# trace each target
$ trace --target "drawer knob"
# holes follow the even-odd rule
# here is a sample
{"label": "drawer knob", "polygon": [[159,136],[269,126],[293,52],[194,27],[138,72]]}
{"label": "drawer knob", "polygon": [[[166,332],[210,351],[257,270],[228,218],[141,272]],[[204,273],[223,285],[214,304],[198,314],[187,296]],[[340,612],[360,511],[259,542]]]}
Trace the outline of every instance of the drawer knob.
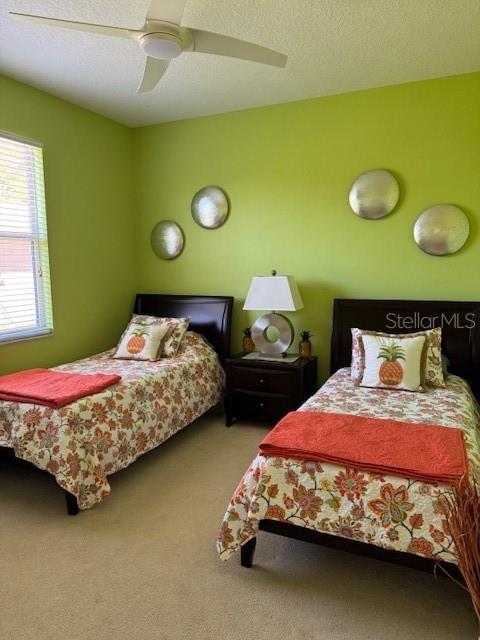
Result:
{"label": "drawer knob", "polygon": [[261,401],[259,405],[262,409],[264,407],[264,403],[262,402]]}
{"label": "drawer knob", "polygon": [[264,384],[262,383],[264,383],[264,379],[262,378],[260,378],[260,383]]}

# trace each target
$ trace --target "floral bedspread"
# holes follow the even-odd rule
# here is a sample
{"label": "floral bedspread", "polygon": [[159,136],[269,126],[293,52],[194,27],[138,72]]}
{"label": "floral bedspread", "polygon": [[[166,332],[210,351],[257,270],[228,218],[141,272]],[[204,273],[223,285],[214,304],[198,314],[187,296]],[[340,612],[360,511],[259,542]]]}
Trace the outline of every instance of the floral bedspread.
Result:
{"label": "floral bedspread", "polygon": [[88,509],[109,495],[111,489],[106,476],[126,467],[143,454],[159,445],[205,412],[220,400],[224,386],[224,373],[216,354],[197,333],[187,332],[176,357],[153,362],[112,359],[112,350],[69,364],[60,366],[56,370],[80,373],[96,373],[119,374],[122,378],[121,382],[99,393],[91,395],[58,409],[38,405],[0,401],[0,446],[13,448],[17,456],[54,475],[59,485],[76,496],[80,509]]}
{"label": "floral bedspread", "polygon": [[[322,532],[414,554],[456,562],[452,540],[447,527],[443,497],[449,490],[448,485],[432,484],[400,477],[368,473],[327,463],[305,462],[287,458],[256,456],[236,489],[224,518],[217,540],[217,549],[222,559],[227,559],[257,533],[259,520],[266,519],[288,522]],[[350,369],[341,369],[328,380],[324,386],[301,407],[300,411],[317,411],[395,419],[415,423],[427,423],[463,429],[470,466],[476,471],[480,464],[480,420],[479,409],[467,383],[453,374],[447,378],[445,389],[432,389],[424,393],[417,393],[355,387],[350,380]]]}

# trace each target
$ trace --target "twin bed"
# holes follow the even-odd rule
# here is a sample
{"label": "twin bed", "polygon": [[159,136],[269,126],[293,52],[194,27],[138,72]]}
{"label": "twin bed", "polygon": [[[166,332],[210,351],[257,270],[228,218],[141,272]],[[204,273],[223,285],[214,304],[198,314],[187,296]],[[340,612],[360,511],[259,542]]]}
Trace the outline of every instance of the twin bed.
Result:
{"label": "twin bed", "polygon": [[189,330],[183,339],[176,356],[153,362],[111,358],[113,350],[56,368],[61,371],[85,374],[93,373],[120,374],[121,382],[98,393],[83,398],[58,409],[38,405],[0,400],[0,446],[13,449],[16,456],[52,474],[65,492],[68,514],[73,515],[102,501],[110,492],[108,476],[128,466],[140,456],[156,447],[217,404],[223,395],[224,374],[221,362],[230,351],[230,327],[233,297],[182,296],[147,294],[137,294],[133,313],[161,317],[190,317]]}
{"label": "twin bed", "polygon": [[[110,351],[57,368],[62,371],[81,373],[101,372],[121,375],[121,383],[58,409],[37,405],[0,401],[0,446],[13,449],[16,456],[52,474],[65,492],[68,513],[75,514],[102,501],[110,492],[108,476],[128,466],[142,454],[153,449],[218,403],[224,393],[223,361],[230,351],[230,328],[233,297],[179,296],[140,294],[136,297],[134,313],[162,317],[191,317],[190,325],[176,357],[150,362],[112,359]],[[335,300],[331,344],[331,379],[298,410],[387,419],[462,429],[470,468],[480,467],[480,417],[475,395],[479,392],[480,352],[480,303],[468,302]],[[428,570],[439,560],[455,573],[456,556],[446,522],[442,496],[450,490],[448,485],[386,474],[372,473],[336,464],[257,454],[240,482],[225,514],[216,545],[223,560],[240,550],[242,566],[251,567],[259,530],[357,552]],[[350,373],[352,327],[397,333],[442,326],[442,351],[449,361],[447,386],[420,393],[353,386]]]}
{"label": "twin bed", "polygon": [[[413,424],[422,423],[463,429],[470,468],[480,467],[480,419],[477,403],[471,389],[478,391],[478,377],[480,370],[480,303],[440,302],[336,300],[334,306],[331,357],[331,379],[298,410],[397,420]],[[415,480],[395,475],[382,475],[328,463],[258,454],[245,473],[230,502],[217,541],[218,553],[226,560],[240,549],[242,566],[252,566],[256,540],[259,530],[347,550],[429,570],[439,561],[458,576],[453,546],[446,522],[442,496],[451,489],[446,485]],[[394,321],[422,329],[442,326],[443,338],[442,351],[449,361],[449,372],[445,388],[431,389],[424,393],[358,387],[352,383],[350,372],[352,345],[351,328],[356,327],[393,333],[405,333],[405,327],[391,328]]]}

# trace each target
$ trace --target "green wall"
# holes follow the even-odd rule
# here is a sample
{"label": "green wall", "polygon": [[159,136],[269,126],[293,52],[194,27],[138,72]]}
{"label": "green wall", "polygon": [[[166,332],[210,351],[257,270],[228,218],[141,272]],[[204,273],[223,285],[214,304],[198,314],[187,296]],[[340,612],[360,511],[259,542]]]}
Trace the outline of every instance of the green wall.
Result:
{"label": "green wall", "polygon": [[0,129],[42,141],[44,145],[45,182],[54,319],[54,336],[0,346],[0,373],[36,366],[49,366],[94,353],[109,347],[115,343],[128,318],[137,282],[134,239],[132,160],[132,132],[127,128],[40,91],[0,76]]}
{"label": "green wall", "polygon": [[[296,328],[312,330],[315,353],[319,354],[322,377],[327,374],[332,301],[334,297],[373,297],[478,299],[480,263],[480,72],[142,128],[133,131],[33,88],[0,76],[0,128],[43,141],[55,331],[53,337],[0,346],[0,373],[32,366],[49,366],[111,347],[127,321],[135,291],[234,295],[237,299],[234,318],[234,349],[240,348],[242,329],[258,315],[240,310],[252,275],[269,273],[272,268],[296,276],[306,308],[290,316]],[[450,201],[464,208],[473,228],[469,242],[459,254],[442,259],[420,252],[412,240],[412,226],[419,213],[429,205]],[[361,220],[349,210],[346,192],[357,174],[375,166],[393,170],[402,187],[402,199],[394,214],[380,221]],[[190,201],[196,190],[208,184],[222,185],[231,199],[231,215],[226,225],[212,232],[198,227],[190,216]],[[153,224],[165,218],[177,220],[186,233],[184,254],[172,262],[160,261],[150,249],[149,238]]]}
{"label": "green wall", "polygon": [[[234,295],[237,299],[234,321],[234,346],[240,347],[241,330],[259,314],[240,311],[252,274],[268,274],[272,267],[297,279],[306,307],[291,316],[296,328],[314,332],[314,351],[320,355],[322,376],[327,373],[332,303],[333,297],[449,299],[480,299],[480,261],[480,72],[371,90],[142,128],[134,131],[134,151],[137,204],[139,287],[146,291]],[[419,250],[412,240],[412,227],[419,213],[428,206],[449,201],[462,207],[471,220],[471,237],[459,255],[433,258]],[[357,174],[376,166],[390,169],[398,178],[403,194],[395,213],[375,222],[358,218],[349,210],[347,195],[350,184]],[[217,230],[203,230],[192,221],[189,204],[195,191],[209,183],[223,186],[232,201],[229,222]],[[182,225],[186,236],[185,250],[178,259],[168,262],[156,258],[149,246],[151,228],[162,219],[174,219]]]}

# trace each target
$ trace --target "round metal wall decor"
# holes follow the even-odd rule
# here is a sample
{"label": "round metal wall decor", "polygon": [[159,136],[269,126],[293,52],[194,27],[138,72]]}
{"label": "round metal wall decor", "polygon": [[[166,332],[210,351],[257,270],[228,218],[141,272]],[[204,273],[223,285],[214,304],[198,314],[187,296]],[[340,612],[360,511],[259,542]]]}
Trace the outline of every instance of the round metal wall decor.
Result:
{"label": "round metal wall decor", "polygon": [[198,191],[194,196],[192,200],[191,207],[192,216],[196,223],[207,229],[214,229],[223,225],[228,217],[229,209],[229,201],[224,191],[220,188],[216,186],[206,186]]}
{"label": "round metal wall decor", "polygon": [[469,220],[463,211],[459,208],[453,205],[447,204],[443,204],[433,206],[427,209],[420,215],[415,224],[414,229],[414,239],[418,246],[424,251],[429,254],[438,256],[452,254],[460,250],[467,240],[469,235],[470,227]]}
{"label": "round metal wall decor", "polygon": [[354,213],[363,218],[370,219],[378,219],[387,215],[393,211],[398,202],[400,193],[399,184],[393,175],[389,172],[383,169],[373,169],[359,175],[353,183],[349,192],[349,203]]}
{"label": "round metal wall decor", "polygon": [[151,233],[151,245],[153,250],[158,257],[167,260],[175,259],[183,250],[184,246],[184,236],[181,227],[173,221],[165,220],[156,224]]}

